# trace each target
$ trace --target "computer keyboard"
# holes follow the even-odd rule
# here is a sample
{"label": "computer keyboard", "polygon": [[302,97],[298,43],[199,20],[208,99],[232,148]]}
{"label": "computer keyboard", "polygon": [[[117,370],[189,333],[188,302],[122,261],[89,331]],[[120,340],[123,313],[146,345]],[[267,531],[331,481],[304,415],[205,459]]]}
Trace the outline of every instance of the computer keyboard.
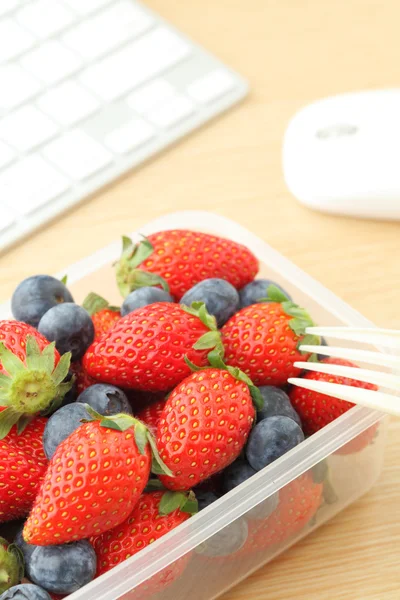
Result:
{"label": "computer keyboard", "polygon": [[248,86],[242,78],[140,3],[129,0],[0,0],[0,251],[124,173],[233,105],[246,95]]}

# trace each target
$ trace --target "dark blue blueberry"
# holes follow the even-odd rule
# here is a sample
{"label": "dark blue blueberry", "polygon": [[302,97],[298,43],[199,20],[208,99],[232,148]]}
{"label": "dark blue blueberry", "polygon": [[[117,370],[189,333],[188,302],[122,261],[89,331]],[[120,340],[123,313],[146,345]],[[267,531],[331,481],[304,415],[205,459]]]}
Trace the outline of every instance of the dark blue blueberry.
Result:
{"label": "dark blue blueberry", "polygon": [[49,592],[59,594],[70,594],[92,581],[96,573],[96,555],[94,550],[90,543],[86,540],[60,545],[38,546],[32,554],[29,560],[29,571],[32,581],[45,589]]}
{"label": "dark blue blueberry", "polygon": [[156,287],[149,287],[145,287],[139,288],[130,293],[125,299],[121,307],[121,315],[125,316],[137,309],[157,302],[174,302],[172,296],[166,291]]}
{"label": "dark blue blueberry", "polygon": [[[76,401],[78,394],[77,386],[75,380],[71,388],[65,395],[62,402],[61,406],[64,406],[71,403]],[[72,371],[69,371],[68,375],[65,377],[64,381],[66,382],[70,381],[73,375]]]}
{"label": "dark blue blueberry", "polygon": [[51,600],[51,597],[47,591],[36,585],[32,584],[19,584],[10,588],[0,596],[0,600]]}
{"label": "dark blue blueberry", "polygon": [[[317,357],[318,361],[322,361],[326,359],[327,357],[326,355],[322,354],[317,354]],[[320,345],[323,346],[328,346],[328,344],[325,338],[321,337],[320,340]]]}
{"label": "dark blue blueberry", "polygon": [[38,546],[29,544],[24,541],[22,534],[23,528],[24,526],[22,525],[16,534],[13,543],[18,546],[22,553],[24,557],[25,567],[25,573],[29,579],[30,578],[29,573],[27,566],[29,563],[30,558],[33,552]]}
{"label": "dark blue blueberry", "polygon": [[256,472],[249,464],[245,459],[239,458],[230,465],[225,469],[222,475],[221,484],[221,489],[223,493],[227,493],[235,488],[254,475]]}
{"label": "dark blue blueberry", "polygon": [[304,440],[304,435],[298,424],[291,418],[284,416],[273,416],[260,421],[251,431],[246,449],[246,457],[251,466],[257,471],[262,469],[277,459],[296,446]]}
{"label": "dark blue blueberry", "polygon": [[206,556],[213,557],[218,557],[227,556],[236,552],[241,549],[247,540],[248,532],[248,527],[245,519],[241,518],[228,525],[205,541],[197,550],[200,553]]}
{"label": "dark blue blueberry", "polygon": [[264,407],[257,412],[257,422],[269,417],[280,415],[290,417],[301,427],[301,421],[299,416],[293,407],[288,396],[282,389],[272,386],[260,386],[259,389],[262,395],[264,402]]}
{"label": "dark blue blueberry", "polygon": [[63,283],[55,278],[47,275],[36,275],[23,280],[14,291],[11,302],[12,313],[15,319],[22,321],[37,327],[42,316],[51,308],[59,304],[67,302],[74,302],[73,297]]}
{"label": "dark blue blueberry", "polygon": [[125,413],[132,414],[132,408],[124,392],[119,388],[110,384],[99,383],[88,387],[78,396],[77,402],[91,406],[94,410],[103,415],[113,415],[119,413]]}
{"label": "dark blue blueberry", "polygon": [[291,298],[288,293],[279,285],[275,282],[267,279],[256,279],[244,287],[239,291],[240,301],[240,308],[242,308],[255,304],[262,299],[267,298],[267,290],[269,285],[273,284],[285,294],[290,301]]}
{"label": "dark blue blueberry", "polygon": [[218,499],[218,497],[214,492],[207,490],[196,489],[192,490],[194,491],[196,498],[198,502],[198,510],[200,511],[202,510],[213,503]]}
{"label": "dark blue blueberry", "polygon": [[280,493],[276,492],[250,510],[246,514],[247,517],[254,520],[263,520],[267,518],[275,511],[278,506],[279,502],[279,494]]}
{"label": "dark blue blueberry", "polygon": [[75,402],[59,409],[50,417],[46,424],[43,436],[43,445],[45,453],[48,459],[51,459],[58,445],[72,433],[76,429],[82,424],[82,419],[91,419],[83,404]]}
{"label": "dark blue blueberry", "polygon": [[323,483],[327,477],[328,473],[328,464],[326,459],[325,459],[314,465],[311,470],[313,481],[318,484]]}
{"label": "dark blue blueberry", "polygon": [[197,301],[204,302],[209,313],[215,316],[219,327],[221,327],[239,308],[239,295],[236,289],[228,282],[222,279],[214,278],[210,278],[200,282],[187,291],[181,299],[180,303],[190,307],[193,301]]}
{"label": "dark blue blueberry", "polygon": [[72,353],[72,362],[80,360],[88,347],[93,341],[95,332],[93,323],[91,317],[85,309],[73,303],[65,303],[55,306],[45,313],[39,322],[38,329],[49,341],[55,341],[56,347],[61,354],[63,354],[69,351]]}

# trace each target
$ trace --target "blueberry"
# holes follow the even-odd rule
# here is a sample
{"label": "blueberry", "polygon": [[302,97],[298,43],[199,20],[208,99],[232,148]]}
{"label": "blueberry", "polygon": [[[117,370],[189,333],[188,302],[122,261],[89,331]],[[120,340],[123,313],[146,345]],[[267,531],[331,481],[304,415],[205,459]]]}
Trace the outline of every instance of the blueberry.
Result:
{"label": "blueberry", "polygon": [[83,308],[73,303],[69,302],[55,306],[46,312],[40,320],[38,327],[39,332],[43,334],[49,341],[55,341],[56,347],[61,354],[70,351],[72,354],[71,361],[78,361],[83,355],[88,347],[93,341],[95,332],[93,323],[91,318],[87,311]]}
{"label": "blueberry", "polygon": [[32,545],[25,542],[23,538],[22,533],[24,525],[22,525],[16,534],[13,543],[18,546],[22,553],[24,558],[25,566],[25,572],[29,579],[29,572],[27,568],[31,556],[33,552],[37,547],[36,545]]}
{"label": "blueberry", "polygon": [[219,327],[221,327],[239,308],[239,295],[236,289],[228,282],[222,279],[214,278],[206,279],[200,282],[187,291],[181,299],[180,303],[190,307],[193,301],[199,301],[204,302],[209,313],[215,316]]}
{"label": "blueberry", "polygon": [[31,555],[29,561],[29,571],[31,580],[51,593],[62,594],[70,594],[92,581],[96,573],[96,555],[94,550],[90,543],[86,540],[60,545],[38,546]]}
{"label": "blueberry", "polygon": [[59,409],[50,417],[46,424],[43,436],[43,445],[45,453],[48,459],[52,458],[58,445],[72,433],[76,429],[82,424],[82,419],[91,419],[83,404],[75,402]]}
{"label": "blueberry", "polygon": [[59,304],[67,302],[69,303],[74,301],[72,296],[64,284],[59,280],[53,277],[46,275],[36,275],[23,280],[14,291],[11,302],[12,313],[15,319],[21,321],[25,322],[35,327],[37,327],[42,316],[51,308]]}
{"label": "blueberry", "polygon": [[[71,403],[76,401],[78,394],[77,386],[75,380],[71,388],[64,396],[61,406],[64,406]],[[64,380],[65,382],[69,382],[74,374],[70,370]]]}
{"label": "blueberry", "polygon": [[195,489],[192,491],[194,491],[196,498],[198,502],[198,510],[200,511],[210,505],[218,499],[218,497],[214,492],[207,490],[199,490]]}
{"label": "blueberry", "polygon": [[139,288],[130,293],[125,299],[121,307],[121,315],[125,316],[138,308],[157,302],[174,302],[172,296],[164,290],[154,287],[149,287],[145,287]]}
{"label": "blueberry", "polygon": [[223,473],[221,483],[221,489],[224,494],[232,490],[254,475],[256,472],[249,464],[245,459],[239,458],[226,468]]}
{"label": "blueberry", "polygon": [[104,384],[100,383],[89,386],[78,397],[77,402],[91,406],[94,410],[103,415],[113,415],[119,413],[125,413],[132,414],[132,409],[124,392],[119,388],[110,384]]}
{"label": "blueberry", "polygon": [[5,592],[0,596],[0,600],[51,600],[51,596],[49,595],[47,591],[36,585],[26,583],[28,584],[20,584],[12,587]]}
{"label": "blueberry", "polygon": [[299,416],[293,407],[288,396],[282,389],[272,386],[261,386],[259,389],[262,395],[264,402],[264,407],[257,412],[257,421],[260,421],[266,418],[279,415],[291,418],[301,427],[301,421]]}
{"label": "blueberry", "polygon": [[278,506],[279,502],[279,494],[280,493],[276,492],[247,512],[246,515],[249,518],[255,520],[263,520],[267,518],[275,511]]}
{"label": "blueberry", "polygon": [[[325,347],[329,345],[328,344],[325,338],[321,337],[320,340],[320,345]],[[322,361],[326,359],[327,357],[326,355],[322,354],[317,354],[317,357],[318,361]]]}
{"label": "blueberry", "polygon": [[318,484],[323,483],[327,477],[328,473],[328,464],[326,458],[313,466],[311,470],[313,481]]}
{"label": "blueberry", "polygon": [[236,552],[242,548],[247,539],[248,533],[248,527],[246,521],[241,518],[228,525],[205,541],[197,550],[200,553],[206,556],[213,557],[218,557],[227,556]]}
{"label": "blueberry", "polygon": [[246,457],[251,466],[257,471],[262,469],[277,459],[296,446],[304,440],[304,435],[298,424],[292,419],[286,416],[271,416],[257,423],[250,434],[246,450]]}
{"label": "blueberry", "polygon": [[265,279],[256,279],[244,287],[239,291],[240,301],[240,309],[254,304],[263,299],[267,298],[267,290],[269,285],[273,284],[285,294],[290,301],[291,298],[287,292],[279,285],[271,280]]}

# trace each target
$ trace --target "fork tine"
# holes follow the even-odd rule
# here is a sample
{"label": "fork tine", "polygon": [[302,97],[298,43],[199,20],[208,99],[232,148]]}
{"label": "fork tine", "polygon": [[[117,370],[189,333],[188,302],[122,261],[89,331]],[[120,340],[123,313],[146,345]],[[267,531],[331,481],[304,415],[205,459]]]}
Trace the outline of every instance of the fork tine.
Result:
{"label": "fork tine", "polygon": [[[359,381],[376,385],[395,390],[400,390],[400,377],[392,374],[364,369],[356,367],[351,367],[326,363],[297,362],[293,365],[298,368],[310,371],[325,373],[329,375],[352,378]],[[399,399],[399,407],[400,405],[400,397]]]}
{"label": "fork tine", "polygon": [[399,397],[397,396],[377,391],[368,390],[361,388],[357,388],[340,384],[297,378],[290,378],[288,382],[299,387],[324,394],[380,411],[400,417],[400,404]]}
{"label": "fork tine", "polygon": [[330,346],[306,345],[301,345],[299,350],[306,352],[325,355],[326,356],[335,357],[362,362],[375,365],[385,366],[391,368],[400,368],[400,356],[392,355],[365,350],[361,350],[353,348],[345,348]]}
{"label": "fork tine", "polygon": [[308,327],[305,333],[322,336],[332,337],[338,339],[347,340],[357,342],[368,343],[379,346],[390,348],[400,349],[400,332],[393,330],[389,330],[374,328],[359,328],[337,327]]}

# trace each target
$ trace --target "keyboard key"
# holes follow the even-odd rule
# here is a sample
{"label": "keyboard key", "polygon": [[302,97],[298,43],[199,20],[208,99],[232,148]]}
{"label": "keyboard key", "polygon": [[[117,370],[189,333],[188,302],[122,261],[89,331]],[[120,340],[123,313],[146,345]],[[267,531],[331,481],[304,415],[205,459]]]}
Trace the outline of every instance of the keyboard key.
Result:
{"label": "keyboard key", "polygon": [[1,168],[5,166],[12,161],[14,157],[14,153],[10,148],[0,141],[0,168]]}
{"label": "keyboard key", "polygon": [[81,15],[85,16],[103,7],[111,2],[111,0],[64,0],[64,2]]}
{"label": "keyboard key", "polygon": [[232,76],[222,69],[218,69],[193,82],[187,89],[188,94],[198,102],[203,103],[209,103],[220,97],[229,91],[234,87],[234,80]]}
{"label": "keyboard key", "polygon": [[142,88],[138,91],[131,94],[126,100],[129,106],[142,115],[146,114],[158,105],[162,104],[172,96],[175,94],[175,88],[168,82],[162,79],[154,81]]}
{"label": "keyboard key", "polygon": [[125,154],[142,145],[154,137],[155,133],[154,129],[146,122],[140,119],[133,119],[106,136],[105,143],[113,152],[120,154]]}
{"label": "keyboard key", "polygon": [[82,131],[75,130],[50,143],[44,150],[44,154],[53,163],[73,179],[78,180],[82,180],[92,175],[106,166],[111,162],[112,156],[100,145]]}
{"label": "keyboard key", "polygon": [[17,56],[31,47],[35,40],[33,36],[29,33],[23,30],[17,23],[10,19],[5,19],[0,22],[0,63],[11,59]]}
{"label": "keyboard key", "polygon": [[0,67],[0,113],[11,109],[34,96],[40,88],[40,86],[36,79],[35,79],[20,67],[16,65],[6,66]]}
{"label": "keyboard key", "polygon": [[184,41],[164,27],[160,27],[137,41],[125,47],[106,59],[84,71],[81,76],[82,83],[106,101],[114,100],[135,87],[160,74],[167,69],[175,65],[190,55],[192,49]]}
{"label": "keyboard key", "polygon": [[35,2],[30,3],[16,14],[16,19],[22,26],[30,31],[37,36],[43,39],[61,31],[74,21],[74,14],[66,7],[59,2],[54,0],[39,0]]}
{"label": "keyboard key", "polygon": [[121,0],[94,17],[89,21],[84,23],[67,33],[63,39],[64,43],[77,52],[84,58],[91,60],[107,52],[129,40],[133,37],[142,33],[148,29],[153,23],[154,19],[138,6],[134,6],[130,0]]}
{"label": "keyboard key", "polygon": [[15,148],[20,151],[28,151],[53,137],[57,131],[57,127],[49,118],[32,106],[27,106],[18,110],[2,120],[0,120],[0,139],[6,142]]}
{"label": "keyboard key", "polygon": [[8,228],[14,223],[16,219],[15,214],[12,213],[9,209],[2,205],[0,205],[0,232],[4,231]]}
{"label": "keyboard key", "polygon": [[63,126],[70,126],[89,116],[95,112],[99,106],[99,103],[90,93],[74,82],[68,81],[49,91],[38,99],[37,104],[41,110],[47,114]]}
{"label": "keyboard key", "polygon": [[68,182],[60,173],[38,156],[31,156],[24,159],[0,173],[0,198],[3,198],[8,206],[15,210],[19,215],[27,215],[58,196],[68,188]]}
{"label": "keyboard key", "polygon": [[184,96],[179,94],[176,94],[152,111],[147,114],[147,118],[158,126],[160,127],[169,128],[181,122],[194,113],[194,105],[189,99]]}
{"label": "keyboard key", "polygon": [[82,64],[79,57],[56,41],[50,41],[43,44],[38,48],[32,51],[21,60],[21,64],[26,70],[31,72],[35,76],[47,84],[53,84],[70,75],[80,68]]}

